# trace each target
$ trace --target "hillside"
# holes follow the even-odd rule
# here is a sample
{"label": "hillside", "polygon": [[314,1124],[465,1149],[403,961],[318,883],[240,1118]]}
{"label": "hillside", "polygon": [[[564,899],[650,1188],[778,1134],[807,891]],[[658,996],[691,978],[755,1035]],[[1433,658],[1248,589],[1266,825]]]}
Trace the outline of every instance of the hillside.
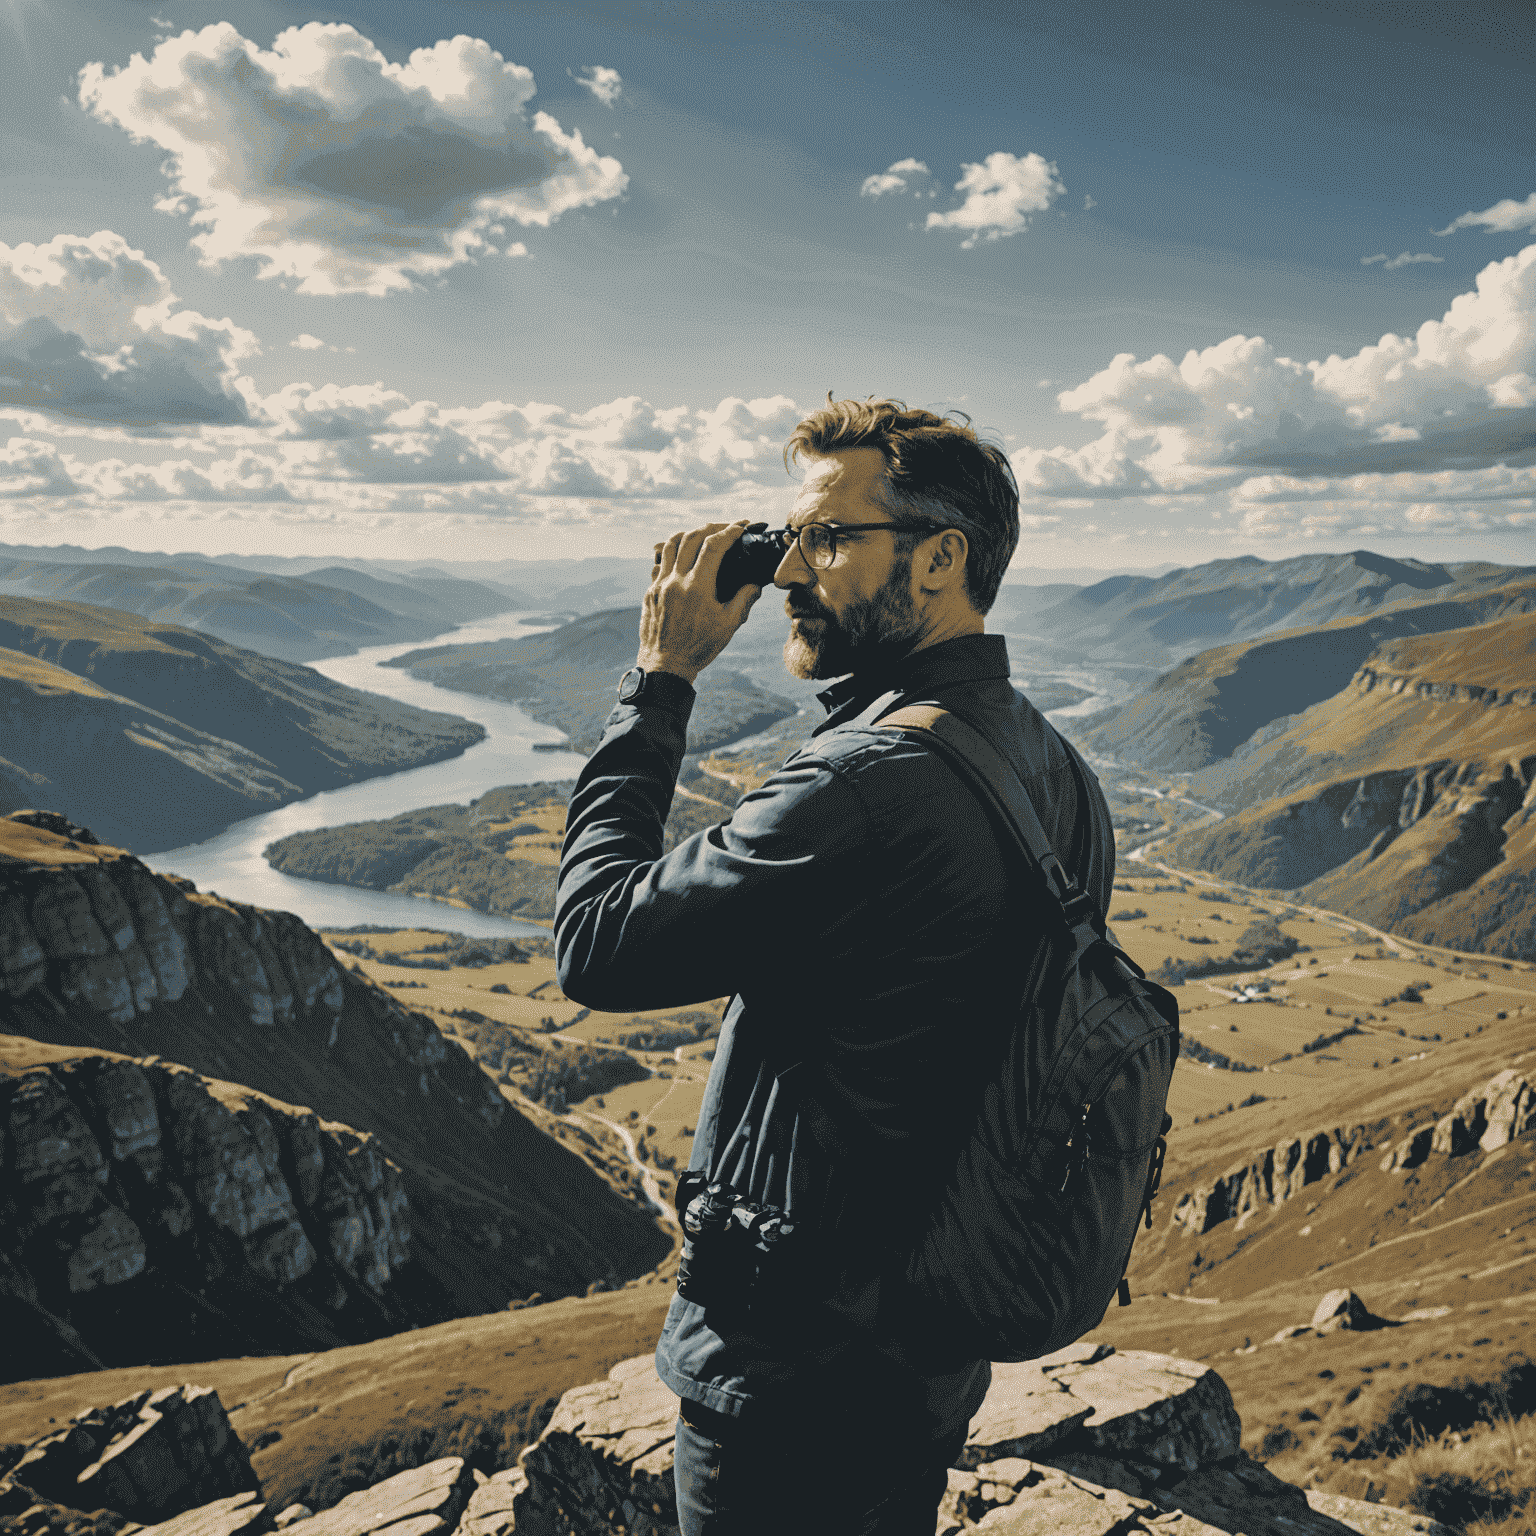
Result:
{"label": "hillside", "polygon": [[[546,921],[553,919],[555,886],[570,783],[502,786],[467,804],[426,807],[380,821],[348,824],[292,834],[262,850],[269,864],[289,875],[329,883],[448,899],[479,911]],[[703,828],[728,819],[735,798],[715,785],[695,778],[674,799],[665,828],[664,851]]]}
{"label": "hillside", "polygon": [[0,596],[0,703],[6,728],[0,742],[0,803],[6,809],[44,805],[94,824],[103,838],[142,850],[178,846],[207,837],[236,820],[324,789],[456,755],[485,735],[482,726],[452,715],[429,712],[331,681],[311,669],[249,652],[187,629],[148,621],[108,608]]}
{"label": "hillside", "polygon": [[475,583],[439,577],[383,581],[340,567],[324,567],[304,577],[249,574],[206,559],[168,559],[158,564],[16,559],[0,555],[0,594],[85,603],[122,610],[153,621],[184,626],[283,660],[301,661],[352,653],[364,646],[426,639],[468,620],[484,618],[517,606],[517,596]]}
{"label": "hillside", "polygon": [[[476,645],[448,645],[412,651],[384,663],[448,688],[514,702],[539,721],[561,728],[578,751],[593,751],[614,701],[614,688],[625,670],[633,664],[637,648],[639,608],[626,608],[590,614],[546,633]],[[699,752],[751,735],[796,712],[796,704],[760,686],[745,674],[724,669],[718,663],[701,675],[688,738],[689,752]]]}
{"label": "hillside", "polygon": [[[1449,1455],[1505,1444],[1479,1417],[1517,1359],[1536,1355],[1536,1309],[1529,1279],[1536,1225],[1536,1127],[1514,1128],[1531,1106],[1531,1020],[1536,1017],[1536,968],[1387,940],[1333,914],[1293,909],[1133,863],[1116,890],[1116,932],[1141,962],[1229,956],[1250,923],[1266,915],[1298,943],[1292,957],[1245,973],[1187,980],[1178,988],[1189,1049],[1175,1071],[1169,1157],[1151,1231],[1139,1234],[1130,1269],[1135,1304],[1110,1311],[1092,1338],[1214,1364],[1232,1388],[1248,1453],[1291,1480],[1363,1499],[1390,1483],[1406,1503],[1420,1467],[1457,1467]],[[558,1395],[653,1347],[672,1286],[639,1278],[622,1290],[470,1319],[327,1351],[23,1382],[0,1391],[0,1441],[26,1441],[85,1404],[190,1379],[218,1387],[272,1500],[306,1499],[316,1509],[379,1476],[447,1454],[470,1454],[484,1470],[507,1465],[541,1430]],[[361,968],[483,1051],[549,1019],[544,1041],[599,1044],[623,1031],[559,997],[549,957],[493,966],[437,965],[430,934],[373,935],[332,938],[369,949]],[[550,1114],[537,1104],[528,1113],[574,1148],[605,1125],[629,1126],[665,1189],[670,1174],[655,1152],[681,1159],[698,1116],[708,1047],[701,1044],[641,1055],[657,1072]],[[1325,1292],[1352,1286],[1383,1326],[1315,1331],[1307,1327]],[[1509,1067],[1502,1097],[1510,1143],[1479,1147],[1476,1091]],[[1435,1151],[1433,1130],[1468,1094],[1459,1135],[1447,1127],[1448,1151]],[[1416,1463],[1393,1437],[1418,1431],[1432,1443]],[[1436,1464],[1440,1436],[1470,1439]]]}
{"label": "hillside", "polygon": [[1536,957],[1536,821],[1530,792],[1536,773],[1536,615],[1527,614],[1465,629],[1390,641],[1374,651],[1345,689],[1189,780],[1189,794],[1243,807],[1216,824],[1185,832],[1161,851],[1175,864],[1209,870],[1247,885],[1283,888],[1416,939],[1511,956]]}
{"label": "hillside", "polygon": [[[296,917],[202,895],[58,819],[0,820],[0,971],[4,984],[7,1147],[32,1149],[5,1164],[8,1219],[0,1235],[0,1310],[12,1335],[24,1316],[28,1354],[7,1353],[7,1370],[32,1375],[102,1364],[316,1346],[375,1336],[418,1321],[496,1310],[530,1294],[563,1295],[654,1267],[672,1247],[653,1217],[539,1128],[428,1018],[342,964]],[[365,1192],[384,1190],[384,1209],[347,1214],[343,1188],[305,1190],[314,1159],[331,1166],[330,1144]],[[382,1163],[362,1179],[369,1136],[398,1173],[399,1204]],[[384,1213],[392,1222],[384,1269],[363,1259],[385,1236]],[[334,1256],[354,1282],[311,1262],[316,1252]],[[109,1067],[131,1092],[100,1091]],[[163,1072],[175,1062],[206,1084]],[[168,1159],[136,1157],[163,1143]]]}
{"label": "hillside", "polygon": [[1114,711],[1094,717],[1080,733],[1083,746],[1167,771],[1195,772],[1232,755],[1261,730],[1341,691],[1378,648],[1399,640],[1517,617],[1536,609],[1536,580],[1523,580],[1489,588],[1455,601],[1401,601],[1374,616],[1336,619],[1327,624],[1205,650],[1175,666]]}

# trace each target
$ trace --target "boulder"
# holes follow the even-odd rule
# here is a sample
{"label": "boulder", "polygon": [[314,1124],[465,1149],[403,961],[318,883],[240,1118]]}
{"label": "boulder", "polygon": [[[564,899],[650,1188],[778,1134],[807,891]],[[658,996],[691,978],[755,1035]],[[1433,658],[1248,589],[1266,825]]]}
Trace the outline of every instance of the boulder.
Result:
{"label": "boulder", "polygon": [[1165,1511],[1177,1510],[1219,1530],[1251,1536],[1343,1536],[1338,1521],[1314,1509],[1301,1489],[1278,1478],[1261,1465],[1240,1454],[1218,1465],[1205,1467],[1153,1495]]}
{"label": "boulder", "polygon": [[1312,1319],[1311,1327],[1320,1333],[1342,1330],[1366,1330],[1381,1326],[1382,1320],[1372,1315],[1357,1294],[1347,1288],[1338,1288],[1328,1292],[1319,1302]]}
{"label": "boulder", "polygon": [[246,1449],[234,1434],[215,1390],[191,1385],[142,1392],[113,1405],[81,1411],[63,1429],[33,1443],[11,1469],[10,1480],[46,1498],[77,1509],[105,1509],[146,1524],[167,1522],[169,1518],[259,1486]]}
{"label": "boulder", "polygon": [[386,1531],[392,1536],[425,1536],[454,1531],[476,1488],[475,1474],[460,1457],[446,1457],[399,1474],[371,1488],[352,1493],[328,1511],[290,1523],[283,1529],[292,1536],[363,1536]]}

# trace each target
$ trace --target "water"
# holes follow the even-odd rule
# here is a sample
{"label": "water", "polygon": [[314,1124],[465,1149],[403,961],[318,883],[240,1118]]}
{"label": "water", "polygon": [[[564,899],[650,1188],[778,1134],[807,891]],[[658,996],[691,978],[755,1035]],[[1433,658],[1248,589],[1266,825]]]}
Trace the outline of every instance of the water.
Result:
{"label": "water", "polygon": [[[296,914],[312,926],[343,927],[367,923],[381,926],[450,928],[476,937],[548,933],[536,924],[466,910],[441,902],[297,879],[273,869],[262,857],[263,847],[294,832],[389,817],[425,806],[467,802],[498,785],[575,778],[586,759],[571,752],[534,752],[534,743],[563,741],[560,731],[535,721],[513,705],[438,687],[380,663],[431,641],[371,647],[352,655],[311,662],[312,667],[333,680],[426,709],[461,715],[484,725],[487,738],[457,757],[322,793],[240,822],[208,841],[142,857],[152,869],[191,878],[200,890]],[[540,626],[522,623],[517,614],[504,614],[438,638],[458,645],[530,634]]]}

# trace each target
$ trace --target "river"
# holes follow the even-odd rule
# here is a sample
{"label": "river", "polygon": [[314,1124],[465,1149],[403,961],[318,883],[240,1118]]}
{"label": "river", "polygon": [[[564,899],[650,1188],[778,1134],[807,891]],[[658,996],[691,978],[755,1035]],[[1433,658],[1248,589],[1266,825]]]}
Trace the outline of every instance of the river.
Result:
{"label": "river", "polygon": [[[539,925],[471,911],[440,902],[299,879],[274,870],[261,855],[267,844],[294,832],[389,817],[425,806],[467,802],[497,785],[575,778],[586,759],[570,752],[534,752],[534,743],[562,741],[562,732],[535,721],[513,705],[436,686],[379,663],[433,641],[371,647],[351,655],[308,663],[330,679],[427,709],[461,715],[483,724],[487,738],[457,757],[323,792],[236,824],[205,842],[142,856],[150,868],[191,878],[200,890],[296,914],[312,926],[345,927],[360,924],[445,928],[480,937],[548,933]],[[540,626],[523,623],[517,614],[505,614],[437,636],[438,643],[469,644],[534,633]]]}

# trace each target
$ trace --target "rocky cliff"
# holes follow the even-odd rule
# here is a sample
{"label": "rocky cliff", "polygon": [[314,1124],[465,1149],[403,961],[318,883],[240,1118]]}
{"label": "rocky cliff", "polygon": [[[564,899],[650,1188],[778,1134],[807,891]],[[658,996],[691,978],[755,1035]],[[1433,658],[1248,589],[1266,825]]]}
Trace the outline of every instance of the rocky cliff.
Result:
{"label": "rocky cliff", "polygon": [[579,1293],[594,1281],[646,1271],[669,1250],[667,1238],[564,1149],[529,1125],[481,1070],[427,1018],[347,969],[298,918],[209,897],[52,817],[0,820],[0,1006],[11,1122],[4,1182],[10,1257],[7,1307],[29,1315],[29,1358],[7,1357],[11,1378],[90,1364],[269,1351],[365,1338],[412,1321],[499,1309],[516,1297]]}

